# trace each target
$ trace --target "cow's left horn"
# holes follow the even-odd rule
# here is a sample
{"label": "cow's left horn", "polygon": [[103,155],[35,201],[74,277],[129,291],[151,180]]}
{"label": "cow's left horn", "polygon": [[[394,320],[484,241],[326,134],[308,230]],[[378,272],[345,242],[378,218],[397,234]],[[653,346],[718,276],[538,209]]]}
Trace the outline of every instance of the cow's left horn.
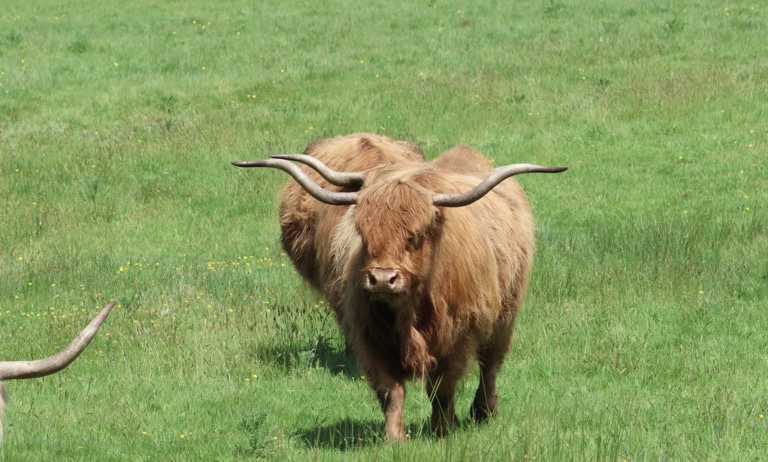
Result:
{"label": "cow's left horn", "polygon": [[65,368],[75,360],[88,345],[114,306],[116,301],[112,301],[103,307],[99,313],[80,333],[69,345],[59,352],[45,359],[29,361],[16,361],[0,362],[0,380],[23,379],[40,377],[53,374]]}
{"label": "cow's left horn", "polygon": [[365,175],[360,172],[339,172],[332,169],[316,158],[310,155],[302,154],[277,154],[270,156],[271,158],[289,160],[302,163],[312,168],[326,180],[331,184],[342,187],[348,186],[357,187],[361,186],[365,180]]}
{"label": "cow's left horn", "polygon": [[296,165],[290,161],[279,159],[265,159],[267,160],[245,161],[232,162],[233,166],[244,167],[263,167],[276,168],[284,171],[291,175],[312,197],[324,203],[331,205],[351,205],[357,202],[358,192],[335,192],[326,190],[321,187],[307,175]]}
{"label": "cow's left horn", "polygon": [[568,169],[564,167],[549,167],[532,164],[514,164],[500,167],[499,167],[481,183],[471,190],[465,193],[447,194],[437,194],[433,196],[433,204],[437,206],[452,207],[459,207],[468,205],[480,199],[506,178],[523,173],[559,173]]}

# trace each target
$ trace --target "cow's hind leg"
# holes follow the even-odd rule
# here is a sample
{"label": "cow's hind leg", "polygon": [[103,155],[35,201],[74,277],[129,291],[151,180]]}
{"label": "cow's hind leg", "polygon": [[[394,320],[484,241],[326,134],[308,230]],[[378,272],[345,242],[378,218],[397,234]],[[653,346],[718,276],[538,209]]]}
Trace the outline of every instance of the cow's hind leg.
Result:
{"label": "cow's hind leg", "polygon": [[499,327],[496,331],[492,342],[482,348],[478,354],[478,360],[480,367],[480,383],[470,410],[470,416],[477,422],[483,422],[496,412],[498,407],[498,397],[496,389],[496,378],[512,341],[513,331],[513,322]]}

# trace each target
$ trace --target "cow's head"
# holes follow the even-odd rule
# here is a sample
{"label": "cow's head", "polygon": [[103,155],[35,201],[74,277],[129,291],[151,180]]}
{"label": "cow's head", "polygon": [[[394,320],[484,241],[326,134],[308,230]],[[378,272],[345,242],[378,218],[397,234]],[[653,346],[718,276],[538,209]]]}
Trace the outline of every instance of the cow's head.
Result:
{"label": "cow's head", "polygon": [[59,352],[47,358],[29,361],[12,361],[0,362],[0,441],[2,440],[3,430],[2,422],[5,408],[6,394],[2,381],[6,380],[36,378],[53,374],[65,368],[75,360],[88,345],[116,303],[111,300],[68,346]]}
{"label": "cow's head", "polygon": [[[560,167],[547,167],[531,164],[516,164],[499,167],[475,187],[466,192],[457,194],[439,193],[425,186],[428,175],[440,175],[440,172],[423,164],[403,163],[384,166],[367,172],[338,173],[332,170],[310,155],[279,155],[267,160],[232,162],[237,167],[267,167],[280,169],[290,174],[311,196],[324,203],[334,205],[356,205],[354,223],[362,241],[364,250],[361,279],[362,288],[374,298],[385,298],[392,301],[417,289],[418,275],[430,270],[425,266],[429,259],[434,239],[440,233],[442,217],[441,207],[459,207],[468,205],[480,199],[506,178],[523,173],[556,173],[566,170]],[[340,192],[323,189],[290,160],[310,166],[330,183],[354,190]]]}
{"label": "cow's head", "polygon": [[[434,244],[442,229],[443,214],[440,208],[434,204],[432,191],[424,186],[421,180],[425,178],[423,166],[413,168],[415,173],[399,166],[390,166],[377,171],[370,185],[360,190],[354,211],[354,223],[363,245],[360,280],[360,285],[370,297],[387,301],[392,304],[420,291],[420,284],[430,272],[431,256]],[[427,172],[436,173],[427,168]]]}

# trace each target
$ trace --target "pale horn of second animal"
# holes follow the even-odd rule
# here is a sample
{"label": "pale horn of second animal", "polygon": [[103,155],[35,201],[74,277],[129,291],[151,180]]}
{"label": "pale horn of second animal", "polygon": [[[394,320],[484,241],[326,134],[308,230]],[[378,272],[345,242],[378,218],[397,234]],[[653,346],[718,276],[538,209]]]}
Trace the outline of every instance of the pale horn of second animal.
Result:
{"label": "pale horn of second animal", "polygon": [[98,330],[115,305],[116,301],[112,301],[105,305],[101,310],[69,345],[54,355],[43,359],[24,361],[8,361],[0,362],[0,443],[2,442],[3,432],[3,420],[7,395],[2,380],[9,380],[35,378],[50,375],[60,371],[73,362],[85,349],[96,334]]}

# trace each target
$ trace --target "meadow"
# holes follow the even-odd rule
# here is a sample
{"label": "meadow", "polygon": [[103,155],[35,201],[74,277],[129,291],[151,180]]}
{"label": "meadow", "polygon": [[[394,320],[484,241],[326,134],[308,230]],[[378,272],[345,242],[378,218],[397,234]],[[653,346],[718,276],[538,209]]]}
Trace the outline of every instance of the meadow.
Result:
{"label": "meadow", "polygon": [[[119,302],[88,350],[69,369],[48,378],[7,382],[10,399],[0,460],[612,460],[765,460],[768,443],[768,117],[768,6],[753,0],[668,2],[555,0],[529,2],[429,0],[206,2],[3,1],[0,11],[0,360],[46,357],[66,344],[109,299]],[[517,336],[499,379],[500,411],[487,425],[464,424],[447,438],[436,439],[427,432],[430,406],[422,385],[410,383],[406,414],[409,442],[393,446],[383,441],[383,418],[374,395],[344,349],[344,342],[325,302],[305,286],[280,248],[277,204],[285,173],[235,169],[230,161],[264,158],[278,152],[301,152],[314,138],[369,131],[419,143],[429,159],[458,143],[470,144],[498,164],[526,162],[570,167],[566,174],[520,176],[537,218],[537,258],[529,293],[517,323]],[[465,421],[478,376],[475,368],[458,390],[459,417]]]}

